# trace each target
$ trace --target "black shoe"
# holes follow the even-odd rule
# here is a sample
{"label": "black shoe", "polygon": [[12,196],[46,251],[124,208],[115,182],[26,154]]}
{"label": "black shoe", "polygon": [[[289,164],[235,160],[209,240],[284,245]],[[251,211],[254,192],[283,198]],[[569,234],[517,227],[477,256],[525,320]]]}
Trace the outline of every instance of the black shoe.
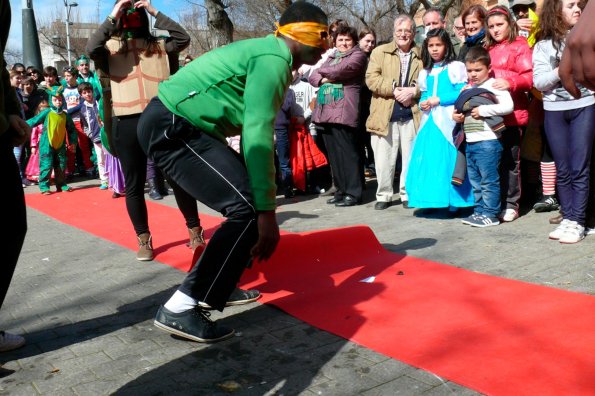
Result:
{"label": "black shoe", "polygon": [[342,202],[343,202],[344,198],[342,197],[333,197],[333,198],[326,200],[327,204],[336,204]]}
{"label": "black shoe", "polygon": [[35,184],[26,178],[22,178],[22,186],[23,188],[34,185]]}
{"label": "black shoe", "polygon": [[287,200],[288,199],[295,197],[295,193],[292,187],[286,187],[284,192],[284,196]]}
{"label": "black shoe", "polygon": [[541,200],[535,203],[533,209],[537,212],[548,212],[558,210],[560,206],[558,201],[555,196],[551,195],[544,195]]}
{"label": "black shoe", "polygon": [[347,195],[346,195],[342,201],[335,204],[336,207],[345,207],[358,205],[359,203],[354,197]]}
{"label": "black shoe", "polygon": [[387,209],[390,205],[390,203],[388,202],[379,201],[375,203],[374,209],[377,210],[383,210]]}
{"label": "black shoe", "polygon": [[216,342],[224,340],[233,336],[234,330],[224,326],[219,326],[218,323],[210,320],[210,313],[197,306],[196,308],[185,311],[181,313],[174,313],[170,311],[163,306],[161,306],[157,313],[154,323],[155,326],[163,330],[184,338],[199,342],[208,343]]}
{"label": "black shoe", "polygon": [[[256,301],[261,295],[259,291],[254,289],[246,290],[238,288],[236,287],[226,302],[226,306],[234,306],[247,304]],[[211,306],[204,302],[198,302],[199,306],[205,309],[212,309]]]}
{"label": "black shoe", "polygon": [[162,200],[163,198],[162,194],[159,191],[156,180],[154,179],[148,179],[149,192],[148,194],[151,199],[156,200]]}

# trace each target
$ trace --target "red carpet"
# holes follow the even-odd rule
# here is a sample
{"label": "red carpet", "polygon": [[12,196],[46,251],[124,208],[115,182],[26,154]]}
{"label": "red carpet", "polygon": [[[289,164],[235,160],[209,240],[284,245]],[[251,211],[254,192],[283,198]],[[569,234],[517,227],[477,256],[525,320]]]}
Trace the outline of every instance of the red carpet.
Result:
{"label": "red carpet", "polygon": [[[505,395],[595,395],[595,297],[475,273],[422,259],[395,254],[384,250],[368,227],[358,226],[298,234],[285,234],[271,262],[260,264],[246,274],[242,284],[246,287],[257,287],[263,294],[261,301],[273,304],[299,319],[389,356],[486,394]],[[61,221],[128,248],[135,249],[136,245],[131,226],[125,212],[124,199],[112,200],[108,194],[94,189],[45,196],[27,195],[28,205]],[[149,202],[149,214],[159,261],[183,269],[191,253],[184,245],[187,237],[181,214],[175,209]],[[212,233],[220,220],[201,215],[204,227]]]}

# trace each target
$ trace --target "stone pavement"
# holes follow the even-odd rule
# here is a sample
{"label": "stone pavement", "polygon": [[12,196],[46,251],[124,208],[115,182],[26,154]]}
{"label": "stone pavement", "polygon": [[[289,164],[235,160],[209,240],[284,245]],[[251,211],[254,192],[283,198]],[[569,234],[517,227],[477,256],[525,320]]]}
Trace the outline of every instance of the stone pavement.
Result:
{"label": "stone pavement", "polygon": [[[207,345],[179,340],[155,328],[152,323],[156,310],[169,296],[183,278],[184,274],[158,262],[141,263],[135,260],[133,252],[58,222],[30,209],[28,213],[29,229],[19,264],[0,317],[3,329],[26,335],[27,345],[19,350],[0,354],[0,394],[19,395],[230,395],[476,395],[473,391],[310,326],[270,306],[256,303],[212,314],[238,330],[237,337],[217,344]],[[369,181],[365,204],[357,207],[339,208],[325,204],[326,197],[304,196],[279,200],[278,220],[283,229],[296,232],[358,224],[368,224],[383,245],[391,251],[417,256],[479,272],[590,294],[595,294],[595,237],[588,237],[580,244],[565,246],[547,239],[549,214],[526,213],[516,222],[486,229],[473,229],[441,213],[417,216],[398,205],[383,211],[373,210],[375,184]],[[98,184],[92,180],[71,184],[75,187]],[[166,197],[161,203],[174,206],[173,197]],[[28,187],[26,193],[39,193],[37,187]],[[213,214],[201,205],[200,210]]]}

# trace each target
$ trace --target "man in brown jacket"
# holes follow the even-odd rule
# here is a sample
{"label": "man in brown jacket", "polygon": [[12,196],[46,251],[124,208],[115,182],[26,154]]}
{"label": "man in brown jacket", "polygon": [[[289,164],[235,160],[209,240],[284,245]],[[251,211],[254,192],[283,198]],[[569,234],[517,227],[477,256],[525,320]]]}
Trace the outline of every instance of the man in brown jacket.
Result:
{"label": "man in brown jacket", "polygon": [[420,112],[417,104],[420,94],[417,84],[418,73],[423,68],[419,50],[414,44],[415,29],[413,20],[410,16],[401,14],[396,17],[394,25],[394,40],[387,44],[379,46],[372,51],[365,78],[366,84],[373,94],[370,109],[370,115],[366,123],[367,130],[372,133],[371,143],[374,154],[378,186],[376,198],[375,210],[383,210],[390,206],[393,195],[393,182],[398,152],[401,151],[402,167],[400,178],[400,198],[404,207],[407,207],[407,196],[404,184],[413,141],[416,135],[420,119]]}
{"label": "man in brown jacket", "polygon": [[[0,215],[4,224],[9,225],[10,229],[1,240],[0,249],[3,253],[0,263],[0,308],[4,300],[17,263],[27,230],[25,201],[18,166],[13,153],[13,147],[23,144],[30,135],[30,128],[20,117],[20,105],[17,99],[15,90],[11,87],[4,57],[2,55],[0,86],[0,170],[3,181],[3,195],[4,201]],[[10,28],[11,12],[9,1],[1,1],[0,6],[0,18],[3,22],[0,26],[0,51],[4,52]],[[21,336],[0,331],[0,352],[8,351],[19,347],[25,344],[25,339]]]}

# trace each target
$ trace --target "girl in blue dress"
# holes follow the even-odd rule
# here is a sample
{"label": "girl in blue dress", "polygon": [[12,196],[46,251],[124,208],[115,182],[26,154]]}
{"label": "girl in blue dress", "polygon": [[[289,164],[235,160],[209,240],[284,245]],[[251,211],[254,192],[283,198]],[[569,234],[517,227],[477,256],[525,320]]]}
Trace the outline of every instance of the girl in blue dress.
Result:
{"label": "girl in blue dress", "polygon": [[451,183],[457,152],[452,139],[452,134],[455,124],[452,118],[455,102],[467,81],[466,67],[462,62],[454,61],[455,55],[448,33],[443,29],[434,29],[429,31],[423,45],[422,56],[424,69],[419,73],[418,82],[421,92],[419,107],[423,112],[419,130],[412,151],[407,178],[405,183],[409,200],[409,206],[417,208],[449,208],[452,212],[462,207],[472,207],[474,203],[471,185],[467,179],[458,187]]}

